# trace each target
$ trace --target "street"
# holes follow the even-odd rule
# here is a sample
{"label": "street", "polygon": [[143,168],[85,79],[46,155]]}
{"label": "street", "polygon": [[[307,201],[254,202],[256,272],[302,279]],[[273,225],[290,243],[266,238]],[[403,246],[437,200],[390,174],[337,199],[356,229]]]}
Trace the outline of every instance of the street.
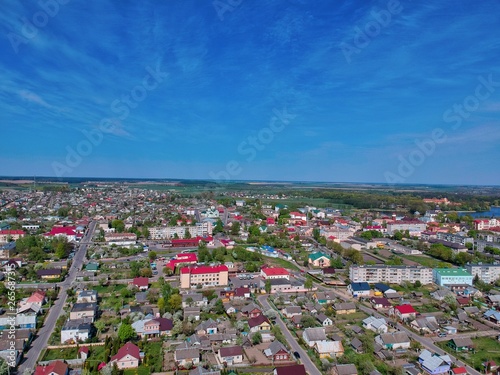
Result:
{"label": "street", "polygon": [[[288,329],[278,313],[275,315],[277,316],[276,320],[292,350],[298,352],[300,355],[300,360],[302,364],[304,364],[306,371],[311,375],[321,375],[321,373],[309,357],[306,351],[300,346],[295,338]],[[273,309],[267,300],[270,295],[262,295],[257,298],[259,302],[265,310]]]}
{"label": "street", "polygon": [[90,224],[86,234],[85,234],[73,260],[72,265],[65,280],[63,282],[59,283],[60,289],[57,299],[54,304],[50,309],[46,318],[44,324],[33,341],[29,350],[25,354],[23,362],[18,366],[18,373],[21,374],[27,369],[34,369],[38,359],[42,351],[47,345],[49,339],[54,330],[57,319],[63,314],[63,308],[67,298],[67,294],[66,291],[70,288],[76,277],[76,271],[83,263],[86,253],[88,243],[92,238],[96,225],[96,221],[90,222]]}

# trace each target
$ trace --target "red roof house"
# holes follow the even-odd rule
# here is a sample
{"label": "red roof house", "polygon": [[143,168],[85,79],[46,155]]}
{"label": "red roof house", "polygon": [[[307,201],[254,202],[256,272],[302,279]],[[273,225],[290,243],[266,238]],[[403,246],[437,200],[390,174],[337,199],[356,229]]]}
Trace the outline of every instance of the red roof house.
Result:
{"label": "red roof house", "polygon": [[128,342],[118,350],[117,354],[111,357],[111,363],[116,362],[118,369],[132,368],[136,368],[139,366],[140,356],[140,350],[137,346],[130,342]]}
{"label": "red roof house", "polygon": [[132,284],[137,287],[141,290],[147,290],[149,286],[149,279],[145,277],[135,277],[133,280]]}
{"label": "red roof house", "polygon": [[412,306],[408,304],[403,304],[405,305],[401,305],[394,307],[394,314],[398,319],[403,320],[412,319],[416,318],[417,313],[418,313]]}
{"label": "red roof house", "polygon": [[57,360],[58,361],[54,361],[47,365],[43,366],[40,365],[36,367],[34,374],[35,375],[66,375],[69,373],[69,369],[67,364],[61,361]]}
{"label": "red roof house", "polygon": [[261,276],[265,279],[278,279],[282,278],[287,279],[289,280],[290,276],[289,272],[284,268],[278,267],[272,267],[274,268],[268,267],[263,267],[261,270]]}

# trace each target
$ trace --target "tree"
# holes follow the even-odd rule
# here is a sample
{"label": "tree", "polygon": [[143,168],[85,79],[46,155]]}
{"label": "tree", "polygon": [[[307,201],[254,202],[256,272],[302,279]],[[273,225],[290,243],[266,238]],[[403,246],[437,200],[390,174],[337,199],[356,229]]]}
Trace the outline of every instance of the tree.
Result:
{"label": "tree", "polygon": [[171,311],[175,311],[180,310],[180,309],[182,305],[182,297],[178,294],[172,294],[169,298],[167,304]]}
{"label": "tree", "polygon": [[255,332],[252,337],[252,343],[253,345],[257,345],[261,343],[262,343],[262,336],[260,332]]}
{"label": "tree", "polygon": [[94,325],[97,330],[97,334],[101,333],[104,329],[106,326],[103,320],[97,320],[94,324]]}
{"label": "tree", "polygon": [[224,227],[223,223],[219,218],[214,227],[212,233],[215,234],[224,232]]}
{"label": "tree", "polygon": [[164,298],[162,297],[160,297],[157,302],[157,305],[159,309],[161,314],[163,314],[165,312],[167,304]]}
{"label": "tree", "polygon": [[2,358],[0,358],[0,375],[6,375],[10,374],[9,367],[6,361]]}
{"label": "tree", "polygon": [[121,342],[123,343],[128,341],[135,337],[136,337],[136,333],[132,326],[131,325],[126,323],[122,323],[119,328],[118,331],[118,336]]}
{"label": "tree", "polygon": [[186,239],[190,239],[191,237],[191,233],[188,228],[185,229],[184,238]]}
{"label": "tree", "polygon": [[151,261],[155,260],[157,256],[157,253],[154,251],[150,251],[148,254],[148,256],[150,260]]}
{"label": "tree", "polygon": [[420,288],[422,285],[420,281],[421,280],[416,280],[414,283],[414,287],[416,288]]}
{"label": "tree", "polygon": [[111,227],[115,229],[116,232],[120,233],[124,232],[125,228],[125,224],[124,224],[123,220],[116,219],[111,222]]}
{"label": "tree", "polygon": [[313,286],[313,279],[309,276],[308,275],[304,283],[304,287],[310,291],[312,290]]}
{"label": "tree", "polygon": [[140,269],[140,276],[145,277],[152,277],[152,272],[151,268],[147,267]]}
{"label": "tree", "polygon": [[233,235],[238,235],[240,230],[241,225],[240,222],[236,221],[232,223],[231,229],[230,233]]}
{"label": "tree", "polygon": [[271,281],[268,279],[266,279],[264,287],[266,293],[269,294],[271,293],[272,288]]}

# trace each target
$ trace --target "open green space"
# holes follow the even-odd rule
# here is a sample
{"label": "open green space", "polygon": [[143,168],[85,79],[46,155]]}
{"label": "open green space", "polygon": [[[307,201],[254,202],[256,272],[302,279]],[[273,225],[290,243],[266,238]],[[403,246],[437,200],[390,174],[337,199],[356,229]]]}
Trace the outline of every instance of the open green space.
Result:
{"label": "open green space", "polygon": [[444,262],[427,256],[415,255],[401,255],[401,257],[418,263],[425,267],[434,268],[450,268],[454,266],[450,263]]}
{"label": "open green space", "polygon": [[78,348],[74,347],[74,348],[51,349],[46,350],[46,351],[42,359],[44,361],[49,361],[59,359],[76,359],[77,357],[77,352]]}
{"label": "open green space", "polygon": [[127,287],[127,285],[125,284],[116,284],[112,285],[108,285],[104,286],[98,285],[94,286],[92,289],[97,291],[100,295],[108,293],[114,293],[118,292]]}

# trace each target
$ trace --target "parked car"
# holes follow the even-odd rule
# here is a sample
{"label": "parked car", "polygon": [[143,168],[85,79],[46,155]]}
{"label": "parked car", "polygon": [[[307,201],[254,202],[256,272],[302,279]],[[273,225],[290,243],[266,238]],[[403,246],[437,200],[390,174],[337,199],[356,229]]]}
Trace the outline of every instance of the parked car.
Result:
{"label": "parked car", "polygon": [[296,351],[293,353],[296,359],[300,359],[300,354]]}

